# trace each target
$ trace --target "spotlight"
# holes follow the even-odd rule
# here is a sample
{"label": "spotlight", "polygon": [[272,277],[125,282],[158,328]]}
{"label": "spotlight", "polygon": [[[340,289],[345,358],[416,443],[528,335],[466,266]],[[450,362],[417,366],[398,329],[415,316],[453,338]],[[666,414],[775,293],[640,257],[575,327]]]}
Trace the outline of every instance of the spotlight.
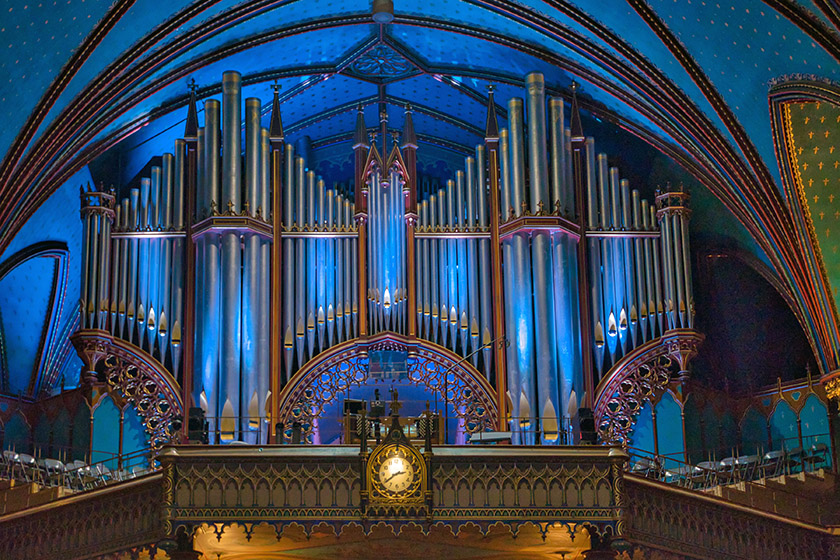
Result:
{"label": "spotlight", "polygon": [[392,22],[394,18],[394,9],[393,0],[373,0],[373,6],[372,15],[374,22],[381,24],[386,24]]}

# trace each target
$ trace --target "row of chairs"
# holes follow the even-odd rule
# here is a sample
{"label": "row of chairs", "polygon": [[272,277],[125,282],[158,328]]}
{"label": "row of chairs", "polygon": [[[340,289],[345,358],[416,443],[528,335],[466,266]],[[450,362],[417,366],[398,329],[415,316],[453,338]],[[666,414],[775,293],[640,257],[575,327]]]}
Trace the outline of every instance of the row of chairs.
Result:
{"label": "row of chairs", "polygon": [[706,461],[693,465],[683,464],[672,468],[665,465],[656,457],[641,457],[630,467],[633,473],[694,489],[704,489],[719,485],[725,485],[743,481],[751,481],[760,478],[770,478],[803,471],[808,472],[828,465],[829,447],[823,443],[816,443],[807,451],[800,447],[789,450],[774,450],[761,455],[746,455],[735,457],[729,457],[719,461]]}
{"label": "row of chairs", "polygon": [[112,470],[102,463],[97,463],[90,465],[80,460],[64,463],[56,459],[46,458],[37,459],[31,455],[10,450],[5,450],[0,457],[0,472],[5,479],[28,483],[35,483],[45,486],[63,486],[76,491],[82,491],[113,483],[131,479],[145,474],[149,470],[144,466],[136,466]]}

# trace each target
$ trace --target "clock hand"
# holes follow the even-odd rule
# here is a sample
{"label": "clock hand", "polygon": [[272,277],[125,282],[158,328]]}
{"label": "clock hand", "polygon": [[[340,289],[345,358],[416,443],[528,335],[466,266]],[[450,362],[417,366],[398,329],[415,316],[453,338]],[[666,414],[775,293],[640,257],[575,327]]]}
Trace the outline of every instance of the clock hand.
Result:
{"label": "clock hand", "polygon": [[404,474],[406,474],[402,471],[399,471],[395,473],[392,473],[390,477],[389,477],[383,482],[386,483],[390,481],[390,480],[399,475]]}

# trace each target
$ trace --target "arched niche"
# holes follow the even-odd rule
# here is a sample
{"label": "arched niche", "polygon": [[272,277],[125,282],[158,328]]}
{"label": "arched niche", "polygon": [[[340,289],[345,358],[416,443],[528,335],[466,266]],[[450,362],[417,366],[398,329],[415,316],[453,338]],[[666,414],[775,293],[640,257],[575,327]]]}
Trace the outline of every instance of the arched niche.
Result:
{"label": "arched niche", "polygon": [[[315,443],[330,443],[338,441],[333,426],[342,413],[337,404],[348,399],[371,400],[375,389],[379,389],[382,400],[390,401],[389,388],[397,387],[404,407],[400,413],[407,416],[420,413],[428,402],[430,409],[449,419],[446,429],[450,435],[448,441],[463,443],[468,434],[495,428],[498,424],[498,414],[492,387],[472,365],[450,351],[427,341],[417,340],[409,344],[404,338],[392,333],[383,333],[363,343],[353,340],[333,347],[314,358],[295,374],[280,395],[278,420],[286,426],[286,439],[290,437],[292,424],[299,421],[305,440]],[[371,357],[384,351],[406,356],[404,378],[379,380],[371,371]]]}

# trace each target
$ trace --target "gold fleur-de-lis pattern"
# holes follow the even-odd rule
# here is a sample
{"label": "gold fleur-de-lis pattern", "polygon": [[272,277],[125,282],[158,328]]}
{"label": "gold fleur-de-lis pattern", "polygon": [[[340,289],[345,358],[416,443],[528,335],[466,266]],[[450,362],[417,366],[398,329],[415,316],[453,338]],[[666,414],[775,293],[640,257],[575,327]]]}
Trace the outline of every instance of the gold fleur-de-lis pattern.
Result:
{"label": "gold fleur-de-lis pattern", "polygon": [[840,285],[840,209],[840,140],[840,106],[831,103],[814,101],[802,103],[790,103],[785,106],[788,146],[791,157],[790,164],[806,217],[811,222],[812,232],[818,243],[824,269],[829,279],[836,302],[840,300],[838,289]]}

